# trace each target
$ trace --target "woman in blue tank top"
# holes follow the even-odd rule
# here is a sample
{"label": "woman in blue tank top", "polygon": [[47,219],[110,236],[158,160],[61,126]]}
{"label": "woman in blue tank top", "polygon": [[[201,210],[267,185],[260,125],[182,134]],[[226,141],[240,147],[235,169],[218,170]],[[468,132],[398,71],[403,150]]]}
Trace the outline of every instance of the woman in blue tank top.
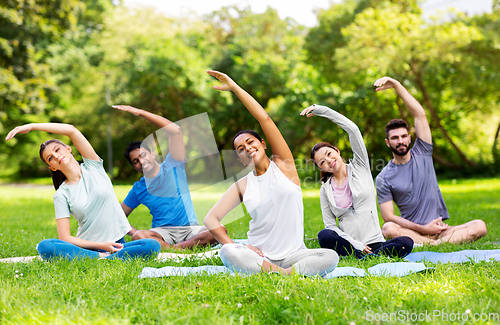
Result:
{"label": "woman in blue tank top", "polygon": [[[242,164],[254,168],[251,172],[231,186],[205,217],[204,223],[213,235],[223,246],[219,254],[225,266],[235,271],[245,273],[276,272],[288,275],[294,272],[307,275],[324,275],[334,269],[338,262],[338,256],[333,250],[317,249],[306,249],[303,240],[303,207],[300,183],[293,156],[286,142],[275,124],[259,103],[225,74],[210,70],[206,71],[221,82],[221,86],[214,86],[214,89],[233,92],[237,96],[260,125],[272,149],[273,159],[271,160],[265,155],[266,143],[256,132],[249,130],[239,132],[233,139],[233,149]],[[249,226],[248,245],[238,245],[234,243],[221,226],[220,222],[224,216],[243,201],[252,219]]]}
{"label": "woman in blue tank top", "polygon": [[[7,135],[6,140],[13,138],[17,133],[24,134],[34,130],[64,135],[68,136],[83,158],[84,163],[79,164],[72,155],[72,148],[56,139],[48,140],[40,146],[40,158],[49,166],[56,191],[54,202],[56,213],[56,222],[59,239],[46,239],[38,244],[37,249],[42,258],[47,259],[58,257],[70,259],[87,257],[93,258],[128,259],[126,258],[156,256],[160,250],[160,244],[155,239],[147,239],[126,243],[123,238],[132,229],[126,218],[115,194],[110,180],[104,170],[102,161],[82,133],[72,125],[55,123],[34,123],[16,127]],[[77,219],[79,226],[77,236],[72,236],[70,230],[70,213]]]}

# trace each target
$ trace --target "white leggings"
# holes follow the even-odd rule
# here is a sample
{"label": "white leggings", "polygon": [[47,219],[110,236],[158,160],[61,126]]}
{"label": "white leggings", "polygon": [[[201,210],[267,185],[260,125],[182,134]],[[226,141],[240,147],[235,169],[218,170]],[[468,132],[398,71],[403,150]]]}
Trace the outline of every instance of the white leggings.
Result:
{"label": "white leggings", "polygon": [[227,268],[240,273],[250,274],[254,274],[262,272],[262,265],[264,260],[283,268],[293,267],[294,271],[300,274],[311,276],[318,275],[323,276],[334,270],[338,263],[339,258],[336,252],[330,249],[301,249],[290,254],[282,260],[273,260],[259,255],[254,251],[244,245],[236,244],[225,244],[221,249],[219,253],[222,261]]}

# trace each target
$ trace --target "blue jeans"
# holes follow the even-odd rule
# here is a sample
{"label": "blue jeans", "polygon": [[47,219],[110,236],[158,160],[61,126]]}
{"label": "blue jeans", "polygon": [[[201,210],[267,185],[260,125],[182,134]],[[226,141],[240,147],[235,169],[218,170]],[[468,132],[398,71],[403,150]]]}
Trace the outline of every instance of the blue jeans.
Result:
{"label": "blue jeans", "polygon": [[[62,240],[56,239],[44,239],[37,246],[37,251],[44,260],[48,260],[59,257],[70,260],[84,258],[99,258],[100,255],[98,251],[83,248]],[[123,244],[123,248],[119,251],[110,255],[105,258],[112,259],[120,259],[125,260],[135,258],[148,258],[153,256],[157,256],[161,249],[159,242],[153,239],[143,239],[126,243],[121,239],[116,242]]]}

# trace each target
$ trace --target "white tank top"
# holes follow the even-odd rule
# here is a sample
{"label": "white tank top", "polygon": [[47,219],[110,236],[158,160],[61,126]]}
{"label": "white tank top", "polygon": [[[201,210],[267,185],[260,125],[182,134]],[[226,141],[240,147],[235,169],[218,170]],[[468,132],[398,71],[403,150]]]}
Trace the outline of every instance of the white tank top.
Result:
{"label": "white tank top", "polygon": [[305,248],[303,240],[303,204],[301,188],[286,177],[276,164],[271,161],[269,168],[263,175],[256,176],[253,171],[248,174],[246,188],[243,201],[252,219],[249,225],[248,244],[259,248],[267,258],[274,260],[280,260],[297,250]]}

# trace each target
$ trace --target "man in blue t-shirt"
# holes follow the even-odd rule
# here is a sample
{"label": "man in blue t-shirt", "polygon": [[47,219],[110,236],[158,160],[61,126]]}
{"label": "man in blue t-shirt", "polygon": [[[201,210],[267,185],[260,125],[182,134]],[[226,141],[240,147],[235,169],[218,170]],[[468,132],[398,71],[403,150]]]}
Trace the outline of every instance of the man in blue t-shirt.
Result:
{"label": "man in blue t-shirt", "polygon": [[[430,127],[424,109],[412,95],[396,80],[385,76],[374,83],[377,91],[394,88],[410,113],[415,119],[416,141],[410,150],[411,137],[408,132],[410,126],[404,121],[399,119],[391,120],[386,126],[386,143],[393,153],[393,158],[384,168],[376,178],[377,198],[381,213],[385,223],[382,230],[385,237],[409,236],[418,244],[426,243],[436,245],[444,242],[457,243],[474,241],[487,234],[486,224],[481,220],[473,220],[461,225],[450,226],[442,221],[450,217],[438,184],[433,164],[432,155],[433,147]],[[393,202],[397,205],[402,217],[395,215]]]}
{"label": "man in blue t-shirt", "polygon": [[148,207],[153,217],[151,230],[138,230],[133,233],[132,240],[147,238],[152,238],[157,240],[163,248],[173,247],[183,249],[215,243],[215,239],[205,227],[198,224],[190,194],[185,169],[185,150],[182,132],[179,126],[163,117],[143,110],[123,105],[115,105],[114,108],[128,112],[138,116],[142,116],[156,125],[168,136],[169,148],[169,153],[163,163],[158,164],[152,151],[145,142],[133,142],[126,148],[125,156],[135,170],[145,175],[140,180],[134,183],[133,187],[121,204],[123,210],[127,216],[138,206],[142,204]]}

